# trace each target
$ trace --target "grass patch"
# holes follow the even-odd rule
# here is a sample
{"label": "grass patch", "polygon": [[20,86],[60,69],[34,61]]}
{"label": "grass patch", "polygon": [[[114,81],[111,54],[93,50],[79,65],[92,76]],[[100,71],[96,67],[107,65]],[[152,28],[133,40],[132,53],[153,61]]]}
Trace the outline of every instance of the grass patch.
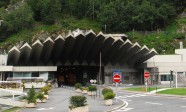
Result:
{"label": "grass patch", "polygon": [[2,111],[3,112],[15,112],[21,108],[19,107],[13,107],[13,108]]}
{"label": "grass patch", "polygon": [[173,88],[175,89],[170,89],[158,92],[160,94],[165,94],[178,95],[186,95],[186,88]]}
{"label": "grass patch", "polygon": [[[132,88],[125,88],[125,90],[133,91],[146,92],[146,87],[136,87]],[[147,87],[147,91],[149,92],[150,91],[156,90],[156,87]]]}

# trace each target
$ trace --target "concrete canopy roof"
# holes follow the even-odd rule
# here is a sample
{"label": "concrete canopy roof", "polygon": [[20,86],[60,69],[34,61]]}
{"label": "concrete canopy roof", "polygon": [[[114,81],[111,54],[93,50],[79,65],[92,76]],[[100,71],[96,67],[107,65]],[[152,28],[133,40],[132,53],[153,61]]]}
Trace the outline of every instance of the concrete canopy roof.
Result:
{"label": "concrete canopy roof", "polygon": [[158,53],[154,50],[156,49],[149,50],[147,46],[142,47],[136,42],[134,45],[130,40],[126,39],[125,41],[121,38],[119,37],[115,38],[112,34],[110,35],[105,35],[101,32],[97,35],[91,30],[84,32],[80,30],[75,31],[77,32],[69,32],[68,36],[63,37],[60,35],[53,40],[49,37],[43,42],[38,41],[40,40],[35,41],[31,46],[27,43],[26,43],[19,49],[14,46],[13,48],[9,50],[8,55],[8,65],[25,66],[43,66],[52,65],[56,66],[65,65],[87,65],[94,66],[99,65],[100,57],[100,53],[101,51],[102,63],[104,65],[111,64],[113,65],[118,64],[123,65],[127,63],[130,66],[134,66],[136,65],[144,62]]}

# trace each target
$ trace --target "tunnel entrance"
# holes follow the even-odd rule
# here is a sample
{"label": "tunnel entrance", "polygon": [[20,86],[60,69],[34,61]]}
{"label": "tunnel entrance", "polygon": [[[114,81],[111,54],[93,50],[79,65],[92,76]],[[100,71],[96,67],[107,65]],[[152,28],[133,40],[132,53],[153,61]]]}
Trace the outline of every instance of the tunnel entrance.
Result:
{"label": "tunnel entrance", "polygon": [[[59,86],[64,85],[74,86],[75,83],[80,83],[85,86],[90,85],[90,81],[91,79],[95,79],[98,80],[99,78],[100,71],[100,67],[98,66],[58,66],[57,71],[55,75],[56,80],[57,78],[58,84]],[[103,75],[104,71],[104,67],[101,67],[101,76],[100,78],[103,84],[104,78],[103,80],[104,73]]]}

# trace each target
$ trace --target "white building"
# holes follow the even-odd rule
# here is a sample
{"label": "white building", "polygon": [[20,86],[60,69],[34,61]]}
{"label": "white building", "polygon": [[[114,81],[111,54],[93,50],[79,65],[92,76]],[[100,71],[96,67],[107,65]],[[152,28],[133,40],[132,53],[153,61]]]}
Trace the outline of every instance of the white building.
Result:
{"label": "white building", "polygon": [[186,49],[176,49],[175,52],[175,54],[169,55],[156,55],[150,59],[146,61],[146,62],[143,67],[144,67],[150,72],[152,77],[151,76],[151,81],[153,81],[159,84],[170,84],[171,75],[170,75],[172,70],[173,72],[173,82],[175,85],[175,75],[177,71],[177,73],[178,85],[182,85],[186,86]]}

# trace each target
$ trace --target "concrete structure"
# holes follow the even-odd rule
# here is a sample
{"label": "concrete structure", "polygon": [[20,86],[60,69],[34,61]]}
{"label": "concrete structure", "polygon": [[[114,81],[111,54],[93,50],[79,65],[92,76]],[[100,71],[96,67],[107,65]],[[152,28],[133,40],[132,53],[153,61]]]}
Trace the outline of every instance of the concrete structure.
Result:
{"label": "concrete structure", "polygon": [[[8,54],[4,54],[0,56],[0,63],[2,66],[0,69],[1,74],[0,76],[0,80],[5,80],[9,77],[43,77],[47,80],[57,79],[60,84],[73,84],[76,82],[81,82],[85,84],[89,83],[90,79],[100,79],[103,83],[107,84],[112,83],[112,74],[113,70],[121,70],[123,73],[122,79],[122,83],[131,84],[143,84],[143,75],[144,69],[139,67],[139,65],[158,53],[153,49],[149,50],[147,46],[140,46],[137,42],[133,44],[124,34],[104,34],[101,32],[96,35],[92,30],[86,31],[76,30],[63,37],[60,35],[53,40],[49,37],[42,43],[39,39],[32,44],[25,43],[24,45],[19,48],[13,46],[8,52]],[[100,54],[101,56],[101,64],[100,61]]]}
{"label": "concrete structure", "polygon": [[[176,73],[178,74],[177,81],[178,79],[178,84],[181,86],[186,86],[186,49],[176,49],[175,52],[175,54],[171,55],[156,55],[150,59],[145,63],[143,67],[148,71],[151,73],[151,82],[152,80],[160,84],[170,84],[170,80],[172,80],[174,83],[175,85],[176,76],[175,78]],[[170,74],[171,72],[169,71],[173,71],[173,76],[172,78]]]}

